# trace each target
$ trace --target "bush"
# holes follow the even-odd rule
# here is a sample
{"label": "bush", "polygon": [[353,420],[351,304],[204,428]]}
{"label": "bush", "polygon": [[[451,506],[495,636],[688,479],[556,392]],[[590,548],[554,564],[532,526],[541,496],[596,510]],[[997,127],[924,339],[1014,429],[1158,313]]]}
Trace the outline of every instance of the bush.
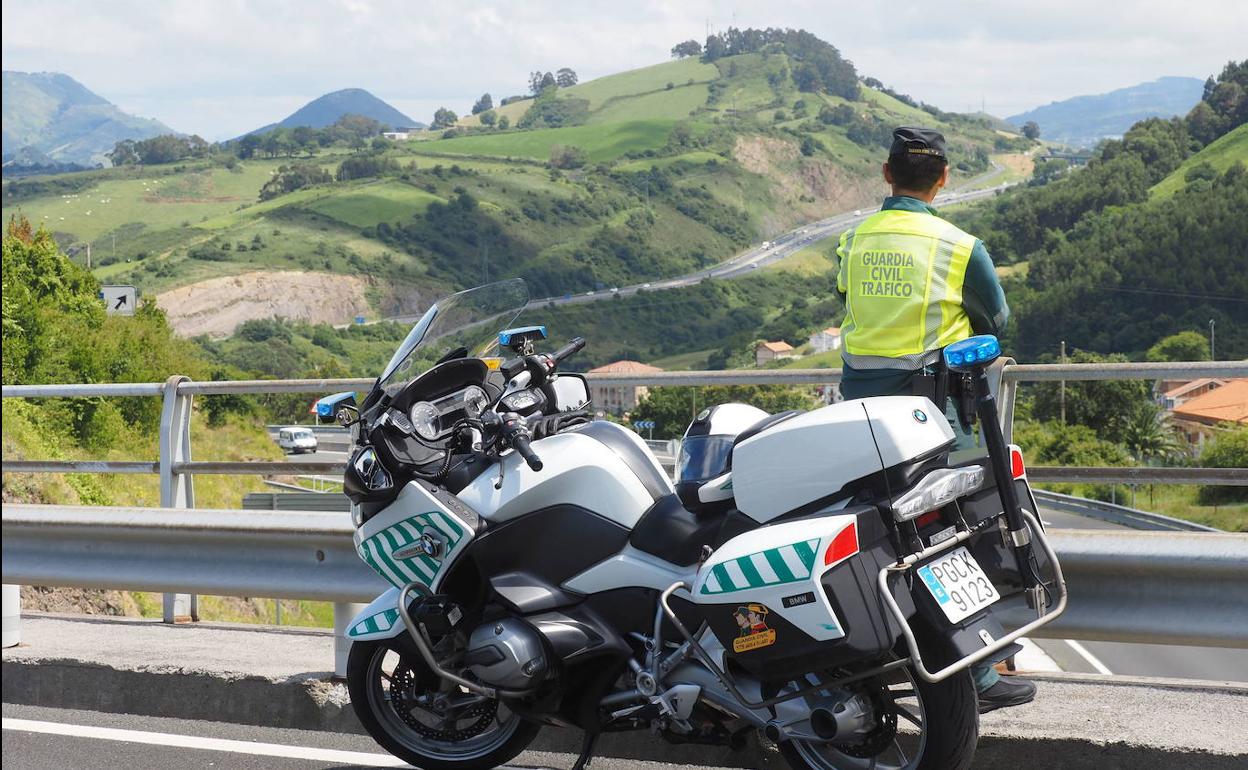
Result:
{"label": "bush", "polygon": [[[1200,456],[1200,465],[1204,467],[1217,468],[1248,468],[1248,427],[1238,427],[1220,434],[1206,445]],[[1198,502],[1204,505],[1211,505],[1238,502],[1248,502],[1248,487],[1216,486],[1201,486],[1198,495]]]}

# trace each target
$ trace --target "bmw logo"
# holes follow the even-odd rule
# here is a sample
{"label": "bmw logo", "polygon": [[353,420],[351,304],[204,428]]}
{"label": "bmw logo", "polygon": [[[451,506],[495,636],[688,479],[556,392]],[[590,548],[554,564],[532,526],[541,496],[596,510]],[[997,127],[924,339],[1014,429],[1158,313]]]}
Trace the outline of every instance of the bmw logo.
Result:
{"label": "bmw logo", "polygon": [[912,413],[913,418],[918,422],[922,424],[927,422],[928,416],[923,410],[919,409],[915,409]]}
{"label": "bmw logo", "polygon": [[441,557],[443,548],[443,544],[440,539],[428,533],[424,533],[419,540],[421,550],[425,556],[437,559]]}

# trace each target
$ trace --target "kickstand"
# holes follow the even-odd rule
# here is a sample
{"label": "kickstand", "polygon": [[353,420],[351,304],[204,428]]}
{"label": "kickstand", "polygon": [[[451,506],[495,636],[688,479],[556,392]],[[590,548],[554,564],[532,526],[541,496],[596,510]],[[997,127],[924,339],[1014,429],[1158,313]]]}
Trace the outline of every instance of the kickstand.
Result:
{"label": "kickstand", "polygon": [[571,770],[584,770],[589,764],[592,758],[595,745],[599,734],[587,732],[584,735],[580,755]]}

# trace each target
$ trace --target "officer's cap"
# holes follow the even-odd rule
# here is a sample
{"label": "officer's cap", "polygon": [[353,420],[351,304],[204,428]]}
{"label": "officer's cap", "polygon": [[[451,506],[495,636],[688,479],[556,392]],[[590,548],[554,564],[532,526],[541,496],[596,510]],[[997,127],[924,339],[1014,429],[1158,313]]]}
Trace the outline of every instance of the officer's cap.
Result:
{"label": "officer's cap", "polygon": [[893,132],[893,139],[889,154],[890,158],[896,156],[915,155],[936,157],[946,159],[946,145],[944,136],[939,132],[933,129],[918,127],[898,127]]}

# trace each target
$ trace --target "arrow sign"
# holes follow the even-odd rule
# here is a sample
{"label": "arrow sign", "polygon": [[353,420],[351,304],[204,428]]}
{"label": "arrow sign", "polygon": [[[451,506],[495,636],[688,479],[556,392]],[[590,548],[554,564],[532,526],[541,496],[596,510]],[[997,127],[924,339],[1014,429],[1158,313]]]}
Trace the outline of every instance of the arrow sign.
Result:
{"label": "arrow sign", "polygon": [[106,312],[111,315],[134,315],[137,304],[137,288],[131,285],[103,285],[101,289],[99,295],[104,304]]}

